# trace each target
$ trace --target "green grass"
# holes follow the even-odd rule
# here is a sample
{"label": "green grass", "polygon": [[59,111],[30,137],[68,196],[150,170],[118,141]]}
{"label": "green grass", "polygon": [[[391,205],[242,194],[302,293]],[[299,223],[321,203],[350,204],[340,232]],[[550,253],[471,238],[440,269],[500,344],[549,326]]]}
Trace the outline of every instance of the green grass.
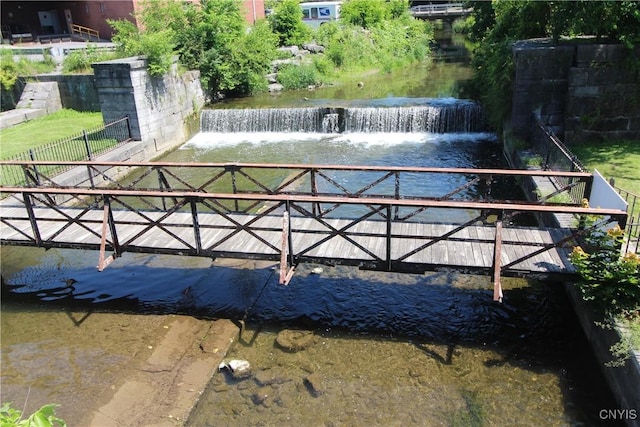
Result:
{"label": "green grass", "polygon": [[640,195],[640,140],[623,140],[621,141],[612,141],[604,143],[586,143],[576,144],[569,147],[572,152],[592,171],[596,169],[607,179],[614,178],[616,186],[632,193]]}
{"label": "green grass", "polygon": [[91,130],[104,124],[101,112],[79,112],[72,110],[62,110],[45,117],[29,121],[6,129],[0,130],[0,158],[7,158],[28,150],[35,147],[79,134],[84,130]]}

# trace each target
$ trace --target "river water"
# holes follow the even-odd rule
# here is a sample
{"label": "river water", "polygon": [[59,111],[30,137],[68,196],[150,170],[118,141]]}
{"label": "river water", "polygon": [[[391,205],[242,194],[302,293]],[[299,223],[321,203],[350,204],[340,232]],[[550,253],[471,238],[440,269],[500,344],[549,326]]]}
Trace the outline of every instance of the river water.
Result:
{"label": "river water", "polygon": [[[355,268],[301,265],[289,286],[278,285],[275,266],[267,263],[126,254],[100,273],[95,270],[97,253],[2,247],[2,370],[3,400],[22,398],[26,387],[60,403],[81,406],[83,391],[109,383],[81,374],[100,364],[106,374],[126,361],[119,347],[99,352],[87,350],[58,321],[72,311],[102,311],[114,314],[139,313],[154,316],[180,313],[202,317],[226,317],[246,321],[246,328],[226,359],[244,359],[252,365],[252,376],[236,380],[225,370],[213,378],[187,423],[191,426],[356,426],[605,425],[598,417],[599,410],[615,407],[561,284],[504,278],[505,303],[493,303],[490,278],[442,272],[413,275],[361,271]],[[495,137],[488,132],[404,133],[278,134],[267,132],[226,134],[203,132],[161,160],[487,167],[505,165]],[[416,99],[464,98],[462,84],[470,75],[469,67],[459,63],[440,63],[411,68],[394,74],[367,78],[360,89],[357,84],[277,95],[267,95],[225,103],[224,108],[271,106],[302,108],[341,104],[408,105]],[[37,370],[52,349],[60,352],[61,344],[73,357],[73,374],[61,380],[53,366]],[[275,342],[284,329],[308,338],[308,346],[297,352],[284,349]],[[113,325],[126,333],[126,320],[107,317],[96,331],[109,331]]]}

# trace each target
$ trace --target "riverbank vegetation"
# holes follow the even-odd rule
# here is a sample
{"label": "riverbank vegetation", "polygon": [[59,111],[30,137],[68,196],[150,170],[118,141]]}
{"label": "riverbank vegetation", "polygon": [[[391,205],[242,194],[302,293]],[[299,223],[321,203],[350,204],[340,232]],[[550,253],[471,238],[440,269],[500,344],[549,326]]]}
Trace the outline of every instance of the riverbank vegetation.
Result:
{"label": "riverbank vegetation", "polygon": [[[457,25],[455,29],[465,33],[474,44],[472,62],[475,72],[470,91],[482,104],[492,125],[500,132],[511,113],[512,85],[514,78],[514,65],[511,47],[514,41],[547,37],[554,43],[565,42],[586,36],[597,42],[605,41],[620,43],[632,50],[640,41],[640,8],[637,2],[630,0],[599,2],[582,1],[572,2],[518,2],[503,0],[488,1],[465,1],[466,6],[473,8],[473,12],[463,25]],[[624,324],[623,340],[611,351],[621,360],[628,357],[630,348],[640,349],[640,259],[637,254],[621,255],[617,245],[622,237],[620,230],[596,230],[586,238],[586,248],[577,247],[572,256],[572,261],[576,266],[582,279],[578,286],[585,300],[590,301],[596,309],[601,310],[607,326]],[[640,175],[637,165],[640,160],[640,141],[609,141],[605,144],[587,143],[570,147],[590,170],[597,169],[607,177],[615,179],[618,187],[640,195]],[[629,65],[638,68],[639,63]]]}
{"label": "riverbank vegetation", "polygon": [[144,30],[140,30],[127,20],[109,21],[116,33],[113,39],[120,53],[127,56],[146,55],[151,74],[162,74],[171,67],[173,55],[177,55],[181,67],[200,70],[203,87],[212,99],[229,96],[242,96],[267,90],[268,84],[266,76],[271,72],[272,61],[279,57],[278,48],[291,45],[299,46],[314,41],[325,49],[323,54],[303,59],[301,64],[290,65],[282,77],[285,88],[296,88],[337,80],[341,74],[375,69],[384,72],[428,57],[430,43],[433,38],[432,26],[424,21],[414,19],[410,14],[408,0],[348,0],[342,5],[342,19],[322,25],[317,31],[303,23],[298,0],[273,0],[270,4],[274,12],[265,20],[259,21],[251,28],[247,28],[240,10],[240,3],[234,0],[211,0],[202,2],[202,7],[165,0],[145,0],[141,11],[136,17]]}
{"label": "riverbank vegetation", "polygon": [[481,101],[495,129],[501,130],[503,122],[510,114],[514,68],[511,46],[514,41],[539,38],[549,38],[555,43],[565,40],[589,36],[598,42],[606,40],[623,44],[631,49],[640,44],[640,8],[637,1],[630,0],[593,2],[589,1],[566,2],[493,0],[495,1],[465,1],[466,5],[473,8],[473,12],[464,25],[457,26],[474,44],[472,64],[476,70],[471,90],[475,98]]}
{"label": "riverbank vegetation", "polygon": [[45,55],[42,61],[32,61],[23,56],[14,58],[14,52],[10,49],[1,48],[0,51],[0,85],[3,90],[11,90],[17,80],[18,76],[27,76],[51,72],[57,67],[51,55]]}

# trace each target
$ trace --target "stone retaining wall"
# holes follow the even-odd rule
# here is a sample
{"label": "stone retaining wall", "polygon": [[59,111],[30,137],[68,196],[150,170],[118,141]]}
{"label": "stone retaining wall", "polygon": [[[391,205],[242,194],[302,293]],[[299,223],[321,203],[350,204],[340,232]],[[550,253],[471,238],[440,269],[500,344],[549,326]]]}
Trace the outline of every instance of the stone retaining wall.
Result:
{"label": "stone retaining wall", "polygon": [[148,149],[158,152],[184,143],[188,138],[192,129],[189,124],[196,119],[205,102],[204,94],[200,84],[198,71],[191,71],[178,75],[176,62],[171,71],[161,76],[152,76],[148,73],[146,60],[135,57],[91,64],[95,74],[95,84],[105,124],[128,115],[133,139],[142,141]]}
{"label": "stone retaining wall", "polygon": [[537,114],[544,124],[548,126],[567,143],[615,138],[640,139],[640,51],[640,47],[630,50],[621,45],[585,43],[553,45],[550,40],[528,40],[515,43],[512,49],[515,65],[515,73],[510,128],[521,138],[528,139],[532,115]]}

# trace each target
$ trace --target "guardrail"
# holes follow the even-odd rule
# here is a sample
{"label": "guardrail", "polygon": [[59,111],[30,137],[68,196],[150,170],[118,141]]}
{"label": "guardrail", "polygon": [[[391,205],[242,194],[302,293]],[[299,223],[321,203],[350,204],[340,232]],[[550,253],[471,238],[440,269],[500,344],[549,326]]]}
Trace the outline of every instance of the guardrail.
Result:
{"label": "guardrail", "polygon": [[72,34],[77,35],[78,35],[83,38],[88,38],[88,40],[95,40],[100,38],[99,36],[99,32],[96,30],[90,28],[75,24],[72,24]]}
{"label": "guardrail", "polygon": [[420,5],[414,6],[410,8],[410,12],[415,16],[433,16],[464,15],[472,12],[472,8],[465,8],[463,3],[450,3],[448,4],[442,4]]}
{"label": "guardrail", "polygon": [[[534,124],[531,139],[535,150],[541,157],[541,166],[544,170],[590,172],[587,168],[571,150],[550,130],[536,118]],[[616,191],[628,204],[629,221],[625,230],[625,242],[622,248],[623,252],[633,252],[640,253],[640,195],[635,194],[616,186],[613,179],[610,184]],[[570,193],[573,201],[579,201],[584,191],[579,189]],[[553,177],[554,182],[564,188],[568,183],[563,177]]]}

